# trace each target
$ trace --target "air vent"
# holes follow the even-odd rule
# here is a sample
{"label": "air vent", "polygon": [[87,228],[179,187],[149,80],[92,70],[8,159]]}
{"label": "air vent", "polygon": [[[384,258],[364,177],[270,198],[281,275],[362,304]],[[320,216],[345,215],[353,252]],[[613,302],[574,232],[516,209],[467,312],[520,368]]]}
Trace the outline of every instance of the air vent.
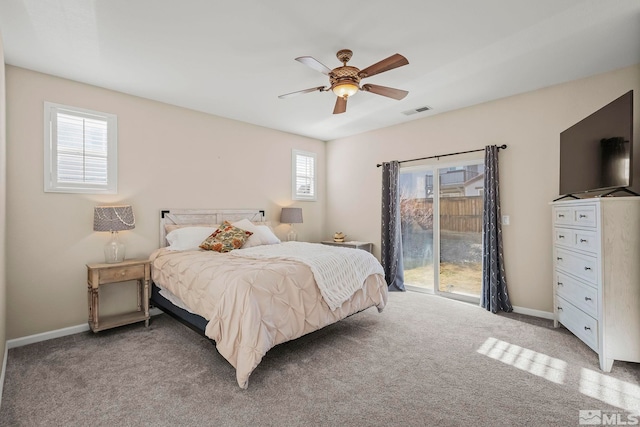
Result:
{"label": "air vent", "polygon": [[403,114],[408,115],[412,115],[418,113],[420,113],[426,111],[433,109],[432,108],[428,106],[422,106],[424,107],[420,107],[402,112]]}

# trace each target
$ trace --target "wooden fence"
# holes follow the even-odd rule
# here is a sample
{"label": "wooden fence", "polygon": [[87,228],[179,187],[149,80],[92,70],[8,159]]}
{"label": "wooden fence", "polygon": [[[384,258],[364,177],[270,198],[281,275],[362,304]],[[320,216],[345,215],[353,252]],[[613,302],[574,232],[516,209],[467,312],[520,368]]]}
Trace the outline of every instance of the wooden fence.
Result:
{"label": "wooden fence", "polygon": [[[440,199],[440,227],[442,231],[465,232],[482,232],[483,196],[466,196],[464,197],[445,197]],[[413,223],[418,225],[425,230],[433,228],[433,199],[429,198],[422,199],[406,199],[401,201],[402,220],[403,224]]]}

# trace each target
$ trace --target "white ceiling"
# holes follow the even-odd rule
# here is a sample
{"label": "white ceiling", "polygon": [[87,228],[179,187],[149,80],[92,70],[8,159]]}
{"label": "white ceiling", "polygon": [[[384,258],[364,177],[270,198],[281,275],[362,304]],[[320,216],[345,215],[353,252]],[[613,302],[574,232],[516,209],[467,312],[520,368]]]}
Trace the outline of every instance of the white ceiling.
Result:
{"label": "white ceiling", "polygon": [[[0,0],[0,30],[4,41],[5,63],[270,128],[323,140],[332,140],[639,63],[640,63],[640,0],[391,0],[348,1],[254,0],[221,1],[207,0]],[[402,102],[369,93],[358,93],[349,100],[346,114],[332,115],[335,97],[331,92],[315,92],[280,100],[277,95],[328,84],[328,77],[294,60],[298,56],[312,56],[330,68],[341,65],[334,54],[345,47],[355,52],[349,64],[362,69],[397,52],[409,59],[409,64],[362,81],[410,91]],[[406,116],[401,112],[429,105],[432,111]]]}

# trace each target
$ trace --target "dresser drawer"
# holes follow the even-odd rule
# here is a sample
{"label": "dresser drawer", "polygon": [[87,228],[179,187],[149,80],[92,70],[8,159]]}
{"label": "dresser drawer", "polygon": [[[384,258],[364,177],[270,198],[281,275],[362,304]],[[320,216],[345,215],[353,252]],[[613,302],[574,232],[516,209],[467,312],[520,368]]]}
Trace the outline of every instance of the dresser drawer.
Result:
{"label": "dresser drawer", "polygon": [[599,242],[598,235],[596,231],[584,230],[575,230],[573,236],[573,246],[578,249],[590,252],[597,253],[599,248]]}
{"label": "dresser drawer", "polygon": [[598,264],[599,266],[598,257],[580,254],[558,247],[554,247],[554,264],[556,268],[585,280],[595,285],[598,283],[599,272]]}
{"label": "dresser drawer", "polygon": [[570,228],[554,227],[554,244],[569,248],[576,249],[593,253],[597,253],[599,245],[598,236],[597,232],[593,230],[569,229]]}
{"label": "dresser drawer", "polygon": [[596,219],[596,209],[595,205],[586,205],[584,206],[576,207],[573,209],[574,213],[573,219],[575,225],[579,225],[587,227],[596,227],[597,222]]}
{"label": "dresser drawer", "polygon": [[554,219],[554,224],[561,225],[573,225],[573,217],[574,207],[553,207]]}
{"label": "dresser drawer", "polygon": [[575,230],[565,228],[555,227],[554,230],[554,244],[571,248],[574,246],[575,236]]}
{"label": "dresser drawer", "polygon": [[564,274],[556,271],[555,274],[555,284],[556,294],[577,307],[589,315],[597,318],[598,291],[595,287],[590,286]]}
{"label": "dresser drawer", "polygon": [[145,265],[133,265],[133,266],[114,268],[109,268],[100,270],[99,275],[99,283],[103,284],[133,280],[145,279]]}
{"label": "dresser drawer", "polygon": [[597,320],[583,312],[562,298],[558,296],[556,308],[558,319],[564,326],[589,346],[589,347],[598,353],[598,324]]}
{"label": "dresser drawer", "polygon": [[589,227],[595,228],[597,224],[597,213],[595,205],[584,205],[580,206],[554,206],[553,210],[554,212],[554,224],[559,225],[565,225]]}

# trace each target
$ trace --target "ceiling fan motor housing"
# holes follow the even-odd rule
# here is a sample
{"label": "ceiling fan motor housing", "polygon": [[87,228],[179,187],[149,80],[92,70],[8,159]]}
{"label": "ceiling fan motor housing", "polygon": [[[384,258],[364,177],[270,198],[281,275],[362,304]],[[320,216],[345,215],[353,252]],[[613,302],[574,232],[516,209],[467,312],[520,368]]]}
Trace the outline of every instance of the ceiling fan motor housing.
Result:
{"label": "ceiling fan motor housing", "polygon": [[338,85],[346,83],[350,83],[355,85],[359,87],[361,77],[357,74],[361,71],[358,68],[350,66],[343,66],[333,69],[329,75],[332,89]]}

